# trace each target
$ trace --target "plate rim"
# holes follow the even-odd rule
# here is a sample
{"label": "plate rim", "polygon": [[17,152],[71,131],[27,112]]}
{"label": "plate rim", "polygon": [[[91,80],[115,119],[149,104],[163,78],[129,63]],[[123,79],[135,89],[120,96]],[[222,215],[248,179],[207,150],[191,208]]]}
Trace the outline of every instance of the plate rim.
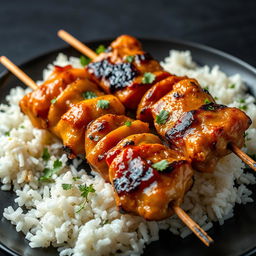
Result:
{"label": "plate rim", "polygon": [[[213,47],[207,45],[192,41],[173,38],[169,38],[153,37],[155,38],[147,37],[136,37],[140,41],[149,41],[157,43],[161,42],[180,45],[185,48],[188,47],[207,52],[226,59],[241,66],[249,71],[256,76],[256,67],[237,57],[231,54]],[[48,51],[43,52],[36,56],[34,56],[20,63],[15,64],[21,68],[29,65],[37,60],[45,57],[49,55],[49,56],[68,49],[69,48],[75,48],[69,45],[57,47]],[[1,242],[0,243],[0,252],[7,253],[8,256],[23,256]],[[115,37],[105,37],[107,38],[102,38],[91,40],[80,40],[85,44],[98,44],[104,41],[113,41]],[[256,243],[254,247],[240,255],[242,256],[249,256],[256,255]],[[13,74],[5,68],[0,74],[0,81],[9,75]]]}

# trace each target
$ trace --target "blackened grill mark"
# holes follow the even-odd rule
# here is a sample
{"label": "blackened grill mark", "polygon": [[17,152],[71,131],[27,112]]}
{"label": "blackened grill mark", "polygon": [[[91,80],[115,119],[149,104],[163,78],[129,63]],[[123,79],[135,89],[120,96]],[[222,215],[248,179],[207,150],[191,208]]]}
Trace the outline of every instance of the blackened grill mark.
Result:
{"label": "blackened grill mark", "polygon": [[105,125],[102,121],[102,123],[97,124],[97,128],[96,129],[97,131],[101,131],[105,129]]}
{"label": "blackened grill mark", "polygon": [[199,109],[209,111],[213,111],[221,109],[227,108],[227,106],[219,104],[216,104],[212,102],[207,104],[202,105]]}
{"label": "blackened grill mark", "polygon": [[155,170],[141,159],[140,157],[133,158],[135,159],[130,160],[128,165],[123,171],[122,169],[121,175],[113,180],[114,187],[116,191],[119,195],[124,193],[128,193],[132,192],[136,190],[144,183],[150,182],[154,177],[155,175]]}
{"label": "blackened grill mark", "polygon": [[97,78],[101,79],[105,79],[109,81],[110,91],[113,92],[124,88],[130,85],[133,80],[138,74],[138,72],[131,63],[125,63],[127,62],[114,64],[111,63],[106,59],[103,60],[98,62],[94,62],[90,63],[87,67],[89,72],[94,74]]}
{"label": "blackened grill mark", "polygon": [[135,145],[135,142],[131,140],[130,141],[126,141],[123,145],[123,147],[130,146],[131,145]]}
{"label": "blackened grill mark", "polygon": [[185,95],[181,94],[177,93],[179,92],[174,92],[173,95],[174,98],[181,98]]}
{"label": "blackened grill mark", "polygon": [[209,111],[214,111],[222,109],[227,108],[227,106],[213,103],[209,103],[209,104],[202,105],[199,109],[190,111],[185,113],[184,114],[175,124],[171,129],[166,132],[165,136],[170,142],[174,140],[176,138],[183,138],[186,133],[191,126],[197,122],[197,116],[200,110]]}
{"label": "blackened grill mark", "polygon": [[138,54],[134,56],[134,58],[135,62],[139,63],[139,64],[153,59],[151,55],[149,53],[146,53],[142,54]]}
{"label": "blackened grill mark", "polygon": [[171,129],[167,131],[165,137],[170,141],[171,141],[176,138],[179,137],[179,138],[184,136],[185,132],[189,129],[196,120],[194,116],[194,115],[196,112],[196,110],[191,110],[193,111],[186,112],[175,124]]}

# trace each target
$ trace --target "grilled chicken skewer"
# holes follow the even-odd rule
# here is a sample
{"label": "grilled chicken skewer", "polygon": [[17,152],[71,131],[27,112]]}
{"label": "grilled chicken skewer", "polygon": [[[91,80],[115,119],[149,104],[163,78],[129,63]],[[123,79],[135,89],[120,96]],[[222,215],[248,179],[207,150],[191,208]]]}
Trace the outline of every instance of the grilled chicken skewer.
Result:
{"label": "grilled chicken skewer", "polygon": [[[163,145],[158,137],[148,133],[148,125],[140,121],[134,121],[129,118],[124,116],[106,115],[104,118],[100,117],[92,123],[91,123],[87,132],[85,150],[87,153],[88,159],[92,166],[101,173],[106,180],[110,180],[116,190],[115,197],[118,205],[123,209],[132,213],[143,216],[147,219],[160,219],[165,218],[174,213],[190,228],[205,245],[209,246],[213,241],[179,206],[185,193],[192,184],[192,179],[193,171],[189,163],[181,157],[175,152]],[[168,172],[163,174],[159,173],[151,166],[164,158],[168,163]],[[21,80],[25,82],[22,71],[12,63],[12,68]],[[125,158],[126,171],[120,167],[120,162]],[[165,208],[159,208],[158,196],[163,198],[162,204]],[[104,164],[99,163],[103,160],[109,165],[109,176]],[[72,119],[77,120],[75,114],[83,112],[83,109],[71,114]],[[45,124],[42,120],[32,119],[36,124]],[[137,204],[132,208],[132,198],[138,200]],[[74,106],[76,107],[76,98],[71,92]],[[95,151],[100,157],[95,161]],[[122,126],[131,127],[131,131],[129,131]],[[73,106],[70,102],[70,108],[67,112],[71,111]],[[68,86],[61,94],[65,95],[65,90],[69,90]],[[161,210],[161,214],[158,217],[157,210]],[[0,61],[5,64],[2,57]],[[125,179],[130,182],[122,182]],[[128,190],[124,190],[123,184]],[[114,118],[117,122],[112,122]],[[102,134],[95,135],[96,132]],[[133,167],[138,167],[135,171]],[[153,201],[155,193],[157,195]],[[37,90],[40,92],[40,86]],[[81,119],[80,123],[85,120]],[[120,124],[125,121],[124,125]],[[107,150],[108,154],[104,154]],[[132,154],[127,151],[132,151]],[[71,127],[73,126],[71,121]],[[152,210],[149,210],[150,206]]]}
{"label": "grilled chicken skewer", "polygon": [[[113,41],[106,51],[93,59],[93,62],[87,66],[88,72],[92,75],[92,79],[98,83],[105,92],[113,92],[129,109],[135,109],[138,105],[137,114],[137,118],[147,122],[153,121],[158,132],[161,136],[169,142],[171,147],[176,148],[181,148],[192,163],[195,168],[201,171],[211,172],[220,158],[228,154],[232,151],[238,156],[256,172],[256,162],[242,152],[239,148],[242,147],[244,139],[243,137],[245,130],[249,127],[251,120],[245,113],[238,109],[234,108],[230,108],[216,104],[212,96],[201,88],[196,80],[185,77],[178,77],[167,73],[163,71],[158,63],[150,57],[146,58],[149,55],[143,51],[139,43],[135,38],[128,36],[121,36]],[[62,39],[66,41],[65,32],[62,30],[57,33]],[[119,86],[119,81],[123,81],[122,87]],[[68,42],[75,47],[72,40]],[[197,134],[192,134],[195,128]],[[131,75],[126,74],[130,70]],[[124,67],[121,72],[120,67]]]}

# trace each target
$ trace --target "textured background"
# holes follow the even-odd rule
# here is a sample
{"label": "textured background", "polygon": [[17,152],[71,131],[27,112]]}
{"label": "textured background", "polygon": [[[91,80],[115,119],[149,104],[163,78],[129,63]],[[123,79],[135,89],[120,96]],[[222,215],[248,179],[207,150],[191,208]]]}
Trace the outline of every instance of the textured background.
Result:
{"label": "textured background", "polygon": [[[28,0],[0,0],[0,54],[9,56],[14,62],[19,64],[31,58],[64,45],[64,44],[56,35],[57,29],[64,28],[82,40],[90,40],[116,36],[122,33],[126,33],[141,37],[176,38],[202,43],[230,53],[256,66],[256,1],[252,0],[217,0],[213,1],[201,0],[159,0],[155,1],[145,0],[130,0],[126,1],[116,0],[95,0],[91,1],[81,0],[46,0],[42,1]],[[1,72],[4,67],[0,67]]]}
{"label": "textured background", "polygon": [[[256,0],[226,0],[216,1],[198,0],[159,0],[155,1],[147,0],[131,0],[127,1],[115,0],[96,0],[92,1],[78,0],[46,0],[42,1],[30,0],[0,0],[0,55],[5,55],[18,64],[51,50],[64,46],[64,42],[57,38],[56,31],[61,28],[65,29],[84,41],[113,37],[125,33],[141,37],[170,39],[175,38],[197,42],[223,50],[244,60],[252,65],[256,66]],[[0,72],[5,69],[0,65]],[[5,254],[0,252],[1,256]]]}

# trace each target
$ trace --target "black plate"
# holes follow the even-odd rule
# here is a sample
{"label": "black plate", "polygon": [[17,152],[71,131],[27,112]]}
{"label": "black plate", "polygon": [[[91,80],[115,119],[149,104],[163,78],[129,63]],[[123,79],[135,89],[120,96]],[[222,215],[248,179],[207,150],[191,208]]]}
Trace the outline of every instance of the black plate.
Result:
{"label": "black plate", "polygon": [[[207,248],[193,235],[183,239],[173,235],[166,231],[160,231],[160,240],[149,245],[145,250],[144,256],[159,256],[176,255],[180,256],[195,255],[219,256],[226,255],[230,256],[243,255],[254,255],[256,251],[256,209],[253,203],[245,205],[237,205],[235,209],[235,217],[226,221],[224,225],[220,226],[216,223],[209,233],[216,242],[211,248]],[[169,49],[186,50],[190,50],[195,61],[200,64],[207,64],[211,66],[218,64],[222,70],[229,74],[239,73],[248,86],[249,90],[256,96],[256,71],[253,67],[234,57],[214,49],[196,44],[173,40],[169,41],[143,39],[142,41],[144,48],[148,51],[155,57],[160,60],[169,54]],[[15,227],[8,221],[2,218],[0,222],[0,247],[11,255],[42,256],[54,256],[58,255],[57,251],[53,248],[43,249],[32,249],[28,246],[28,242],[24,239],[24,235],[15,231]],[[24,71],[35,80],[42,78],[42,70],[46,65],[54,60],[59,52],[72,56],[80,56],[79,53],[70,47],[62,49],[59,49],[32,60],[21,66]],[[10,88],[21,84],[14,76],[9,73],[3,73],[0,77],[0,100],[4,103],[4,98]],[[18,207],[13,203],[15,196],[13,192],[6,192],[0,191],[0,216],[2,216],[3,209],[11,204],[15,207]],[[101,41],[86,43],[94,50],[99,44],[103,44],[107,45],[110,40]],[[256,200],[256,191],[253,187],[254,193],[254,200]]]}

